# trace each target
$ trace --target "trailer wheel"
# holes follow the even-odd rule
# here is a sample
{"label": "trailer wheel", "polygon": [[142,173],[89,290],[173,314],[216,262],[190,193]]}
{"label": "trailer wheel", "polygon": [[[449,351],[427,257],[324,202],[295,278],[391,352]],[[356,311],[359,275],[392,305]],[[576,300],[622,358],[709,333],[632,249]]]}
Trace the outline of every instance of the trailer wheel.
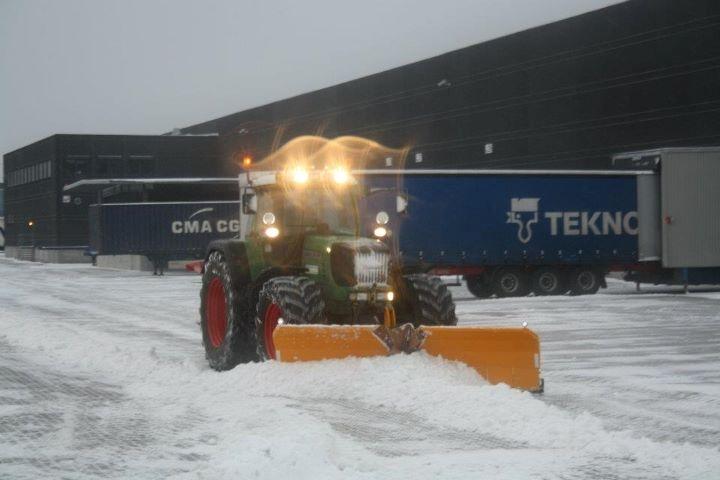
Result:
{"label": "trailer wheel", "polygon": [[494,285],[495,293],[500,297],[517,297],[526,295],[530,292],[529,278],[526,272],[517,268],[501,268],[494,274]]}
{"label": "trailer wheel", "polygon": [[490,297],[493,293],[493,289],[491,284],[485,281],[484,275],[477,275],[475,276],[466,276],[465,278],[467,287],[471,294],[478,298],[486,298]]}
{"label": "trailer wheel", "polygon": [[574,295],[583,295],[594,294],[599,290],[602,280],[600,275],[596,270],[585,267],[577,268],[571,273],[569,285],[571,294]]}
{"label": "trailer wheel", "polygon": [[210,367],[219,371],[231,369],[240,362],[247,362],[255,360],[255,350],[251,336],[247,309],[237,288],[233,283],[230,268],[221,252],[212,252],[208,258],[202,280],[200,313],[203,342]]}
{"label": "trailer wheel", "polygon": [[423,325],[456,325],[455,305],[449,290],[439,277],[425,274],[403,275],[404,285],[400,295],[404,297],[399,299],[403,306],[399,312],[401,322],[412,323],[416,326]]}
{"label": "trailer wheel", "polygon": [[287,324],[322,324],[326,323],[324,315],[325,306],[322,296],[320,287],[312,280],[306,277],[276,277],[267,281],[259,293],[255,323],[255,333],[257,348],[257,355],[261,360],[276,359],[276,353],[272,335],[274,330],[281,321]]}
{"label": "trailer wheel", "polygon": [[567,291],[565,275],[558,269],[547,267],[543,267],[534,272],[532,279],[532,289],[535,294],[539,296],[552,295],[561,295]]}

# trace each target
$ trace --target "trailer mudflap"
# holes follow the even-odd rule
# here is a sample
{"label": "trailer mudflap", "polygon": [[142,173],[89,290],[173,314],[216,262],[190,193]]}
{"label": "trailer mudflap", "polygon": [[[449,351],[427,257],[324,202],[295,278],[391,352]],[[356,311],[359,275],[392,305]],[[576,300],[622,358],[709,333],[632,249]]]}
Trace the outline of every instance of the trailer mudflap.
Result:
{"label": "trailer mudflap", "polygon": [[[526,328],[446,327],[423,326],[418,329],[424,338],[419,348],[429,354],[464,363],[473,368],[491,384],[503,383],[515,388],[538,392],[542,390],[542,381],[540,377],[540,352],[538,335]],[[335,325],[278,325],[273,334],[277,360],[285,362],[308,361],[354,357],[386,356],[391,354],[391,349],[379,333],[379,326],[353,325],[349,326]]]}

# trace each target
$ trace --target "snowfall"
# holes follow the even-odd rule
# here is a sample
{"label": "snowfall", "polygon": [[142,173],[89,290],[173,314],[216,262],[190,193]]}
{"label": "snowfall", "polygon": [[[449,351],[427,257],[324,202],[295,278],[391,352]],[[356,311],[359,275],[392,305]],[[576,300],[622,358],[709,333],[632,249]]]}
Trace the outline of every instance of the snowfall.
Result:
{"label": "snowfall", "polygon": [[174,271],[164,277],[81,265],[51,265],[14,261],[0,256],[0,479],[60,478],[343,479],[718,479],[720,470],[720,289],[698,288],[685,295],[679,287],[645,287],[636,293],[634,285],[611,279],[608,289],[595,296],[476,300],[461,286],[453,287],[460,325],[520,326],[525,321],[540,337],[546,393],[538,395],[487,383],[471,368],[420,353],[390,357],[287,364],[275,362],[245,364],[223,374],[210,370],[205,361],[198,322],[200,276]]}

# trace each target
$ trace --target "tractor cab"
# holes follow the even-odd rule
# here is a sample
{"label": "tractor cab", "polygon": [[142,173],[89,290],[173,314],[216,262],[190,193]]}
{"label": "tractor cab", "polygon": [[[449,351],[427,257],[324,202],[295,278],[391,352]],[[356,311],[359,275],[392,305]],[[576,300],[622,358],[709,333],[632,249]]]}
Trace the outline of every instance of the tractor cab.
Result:
{"label": "tractor cab", "polygon": [[[307,276],[321,286],[326,308],[326,316],[336,323],[378,323],[382,318],[384,308],[393,300],[394,296],[390,274],[390,250],[382,241],[382,235],[374,238],[362,237],[359,204],[363,197],[362,188],[349,172],[339,169],[317,171],[295,168],[277,172],[255,172],[248,174],[242,186],[242,199],[241,238],[246,244],[252,278],[258,278],[268,271],[291,272]],[[378,216],[383,222],[388,216],[386,212],[378,212]]]}
{"label": "tractor cab", "polygon": [[332,172],[323,171],[319,172],[296,169],[288,172],[262,172],[256,175],[248,175],[248,180],[242,188],[242,201],[245,230],[250,236],[257,235],[270,239],[281,237],[314,233],[353,236],[359,236],[359,217],[357,200],[360,194],[357,182],[344,170]]}

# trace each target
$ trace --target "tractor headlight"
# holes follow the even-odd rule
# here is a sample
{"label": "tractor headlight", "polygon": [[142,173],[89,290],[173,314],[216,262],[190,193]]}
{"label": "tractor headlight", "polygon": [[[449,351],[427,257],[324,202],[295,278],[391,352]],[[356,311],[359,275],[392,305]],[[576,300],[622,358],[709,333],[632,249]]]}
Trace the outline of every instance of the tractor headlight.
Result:
{"label": "tractor headlight", "polygon": [[349,174],[347,170],[340,168],[336,168],[338,169],[333,170],[332,175],[333,181],[339,185],[343,185],[349,182],[350,178]]}
{"label": "tractor headlight", "polygon": [[394,299],[394,292],[390,291],[386,292],[378,292],[377,295],[377,300],[380,301],[385,301],[392,302]]}
{"label": "tractor headlight", "polygon": [[275,223],[276,219],[275,215],[271,212],[267,212],[263,214],[262,219],[263,224],[267,225],[271,225]]}
{"label": "tractor headlight", "polygon": [[385,227],[379,226],[374,229],[374,235],[379,238],[385,237],[387,234],[387,230]]}
{"label": "tractor headlight", "polygon": [[276,227],[270,227],[265,230],[265,235],[269,238],[275,238],[279,236],[279,229]]}
{"label": "tractor headlight", "polygon": [[309,179],[309,175],[308,171],[303,168],[294,168],[291,172],[291,176],[292,180],[296,183],[301,184],[307,183]]}

